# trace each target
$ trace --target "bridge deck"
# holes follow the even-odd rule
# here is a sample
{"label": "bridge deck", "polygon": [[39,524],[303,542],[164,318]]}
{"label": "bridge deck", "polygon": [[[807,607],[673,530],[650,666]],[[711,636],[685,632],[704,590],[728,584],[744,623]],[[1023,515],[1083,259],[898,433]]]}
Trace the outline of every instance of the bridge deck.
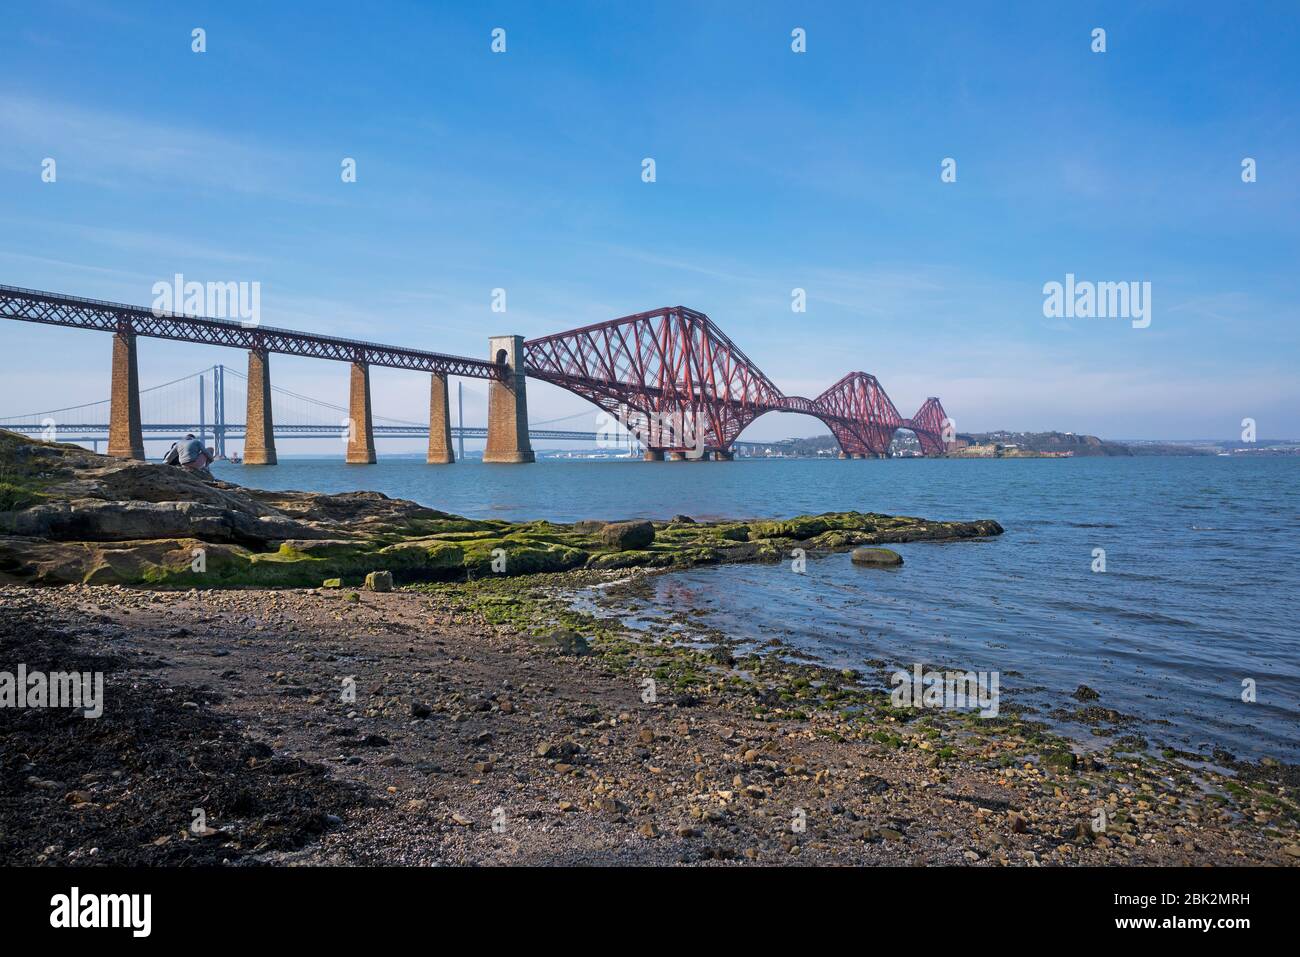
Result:
{"label": "bridge deck", "polygon": [[143,307],[0,285],[0,318],[229,347],[368,364],[448,375],[489,379],[501,379],[504,370],[490,361],[420,350],[204,317],[170,313],[157,314]]}

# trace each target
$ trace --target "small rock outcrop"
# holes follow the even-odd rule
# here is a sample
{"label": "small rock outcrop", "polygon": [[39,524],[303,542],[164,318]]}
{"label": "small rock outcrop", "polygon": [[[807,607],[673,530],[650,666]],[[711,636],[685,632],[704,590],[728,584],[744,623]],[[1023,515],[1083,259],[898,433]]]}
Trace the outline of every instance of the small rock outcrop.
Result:
{"label": "small rock outcrop", "polygon": [[655,540],[655,530],[653,524],[647,521],[626,521],[606,524],[601,530],[600,537],[604,544],[622,551],[629,550],[640,550],[649,547]]}
{"label": "small rock outcrop", "polygon": [[589,654],[591,650],[587,639],[576,632],[565,629],[560,629],[534,639],[536,643],[545,649],[561,655],[574,656],[584,656]]}
{"label": "small rock outcrop", "polygon": [[854,564],[872,566],[900,566],[904,563],[902,557],[896,552],[890,549],[884,548],[858,547],[851,552],[851,560]]}
{"label": "small rock outcrop", "polygon": [[372,592],[391,592],[393,587],[393,577],[391,572],[386,570],[368,572],[365,578],[365,587]]}

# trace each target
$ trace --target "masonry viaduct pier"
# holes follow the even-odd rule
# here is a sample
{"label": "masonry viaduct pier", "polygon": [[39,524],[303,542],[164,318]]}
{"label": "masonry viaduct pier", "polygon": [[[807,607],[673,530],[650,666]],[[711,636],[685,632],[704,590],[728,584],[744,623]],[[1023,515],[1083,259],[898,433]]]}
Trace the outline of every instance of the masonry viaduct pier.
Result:
{"label": "masonry viaduct pier", "polygon": [[372,365],[422,372],[430,376],[428,463],[445,465],[454,461],[448,395],[450,375],[489,381],[485,462],[522,463],[535,461],[529,435],[526,382],[531,376],[587,398],[636,435],[646,447],[646,459],[730,459],[739,433],[758,416],[773,411],[797,412],[821,418],[836,438],[843,458],[884,457],[897,429],[913,430],[925,454],[941,454],[952,439],[952,426],[936,397],[928,398],[914,417],[903,419],[873,375],[850,372],[815,399],[784,395],[706,315],[677,305],[527,341],[520,335],[491,336],[486,360],[184,314],[160,313],[148,308],[0,285],[0,318],[107,332],[113,336],[108,455],[144,459],[137,350],[139,338],[167,339],[245,349],[248,359],[244,463],[269,466],[277,461],[271,397],[271,353],[344,361],[350,369],[346,462],[365,465],[377,461],[369,378]]}

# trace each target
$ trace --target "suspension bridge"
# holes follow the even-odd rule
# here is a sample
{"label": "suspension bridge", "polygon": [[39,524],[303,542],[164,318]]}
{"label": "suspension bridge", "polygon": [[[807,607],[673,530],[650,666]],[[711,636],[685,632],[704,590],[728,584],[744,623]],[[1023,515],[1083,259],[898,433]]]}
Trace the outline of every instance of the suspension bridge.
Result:
{"label": "suspension bridge", "polygon": [[[206,317],[0,285],[0,318],[112,333],[111,395],[101,402],[0,420],[10,430],[46,434],[52,426],[60,435],[106,436],[109,455],[144,459],[144,432],[212,432],[219,454],[232,435],[243,435],[245,464],[275,464],[277,438],[335,435],[345,440],[348,463],[375,463],[375,435],[428,435],[428,463],[454,462],[453,440],[472,436],[485,438],[484,462],[532,462],[532,438],[595,439],[599,433],[530,428],[525,383],[531,376],[588,399],[641,444],[647,459],[732,459],[742,430],[758,417],[772,411],[810,414],[825,423],[839,444],[842,458],[885,457],[898,429],[913,431],[925,455],[942,454],[953,440],[953,425],[936,397],[927,398],[915,415],[904,419],[873,374],[850,372],[814,399],[786,395],[704,314],[681,306],[667,307],[531,340],[515,335],[490,337],[486,360]],[[137,351],[139,338],[161,338],[246,350],[249,370],[244,376],[222,366],[142,391],[139,386]],[[346,408],[272,387],[269,360],[274,353],[341,361],[350,365],[349,403]],[[369,374],[371,365],[424,372],[432,377],[427,423],[375,416],[371,404]],[[487,427],[450,426],[449,376],[488,380]],[[197,401],[189,400],[198,418],[180,410],[174,388],[197,379]],[[228,385],[245,410],[243,423],[226,419]],[[212,425],[207,422],[207,375],[212,378]]]}

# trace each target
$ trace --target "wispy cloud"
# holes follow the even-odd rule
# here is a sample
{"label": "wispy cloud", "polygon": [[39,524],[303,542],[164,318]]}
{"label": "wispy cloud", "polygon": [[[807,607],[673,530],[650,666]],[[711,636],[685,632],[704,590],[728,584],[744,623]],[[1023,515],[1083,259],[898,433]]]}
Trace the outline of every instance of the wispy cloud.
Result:
{"label": "wispy cloud", "polygon": [[342,202],[326,194],[303,191],[303,170],[311,161],[307,152],[263,145],[244,137],[229,136],[206,127],[139,119],[125,114],[86,109],[68,103],[0,93],[0,140],[9,146],[0,157],[0,168],[38,175],[40,159],[51,156],[59,163],[59,178],[119,191],[198,189],[224,193],[272,195],[279,201],[318,204]]}

